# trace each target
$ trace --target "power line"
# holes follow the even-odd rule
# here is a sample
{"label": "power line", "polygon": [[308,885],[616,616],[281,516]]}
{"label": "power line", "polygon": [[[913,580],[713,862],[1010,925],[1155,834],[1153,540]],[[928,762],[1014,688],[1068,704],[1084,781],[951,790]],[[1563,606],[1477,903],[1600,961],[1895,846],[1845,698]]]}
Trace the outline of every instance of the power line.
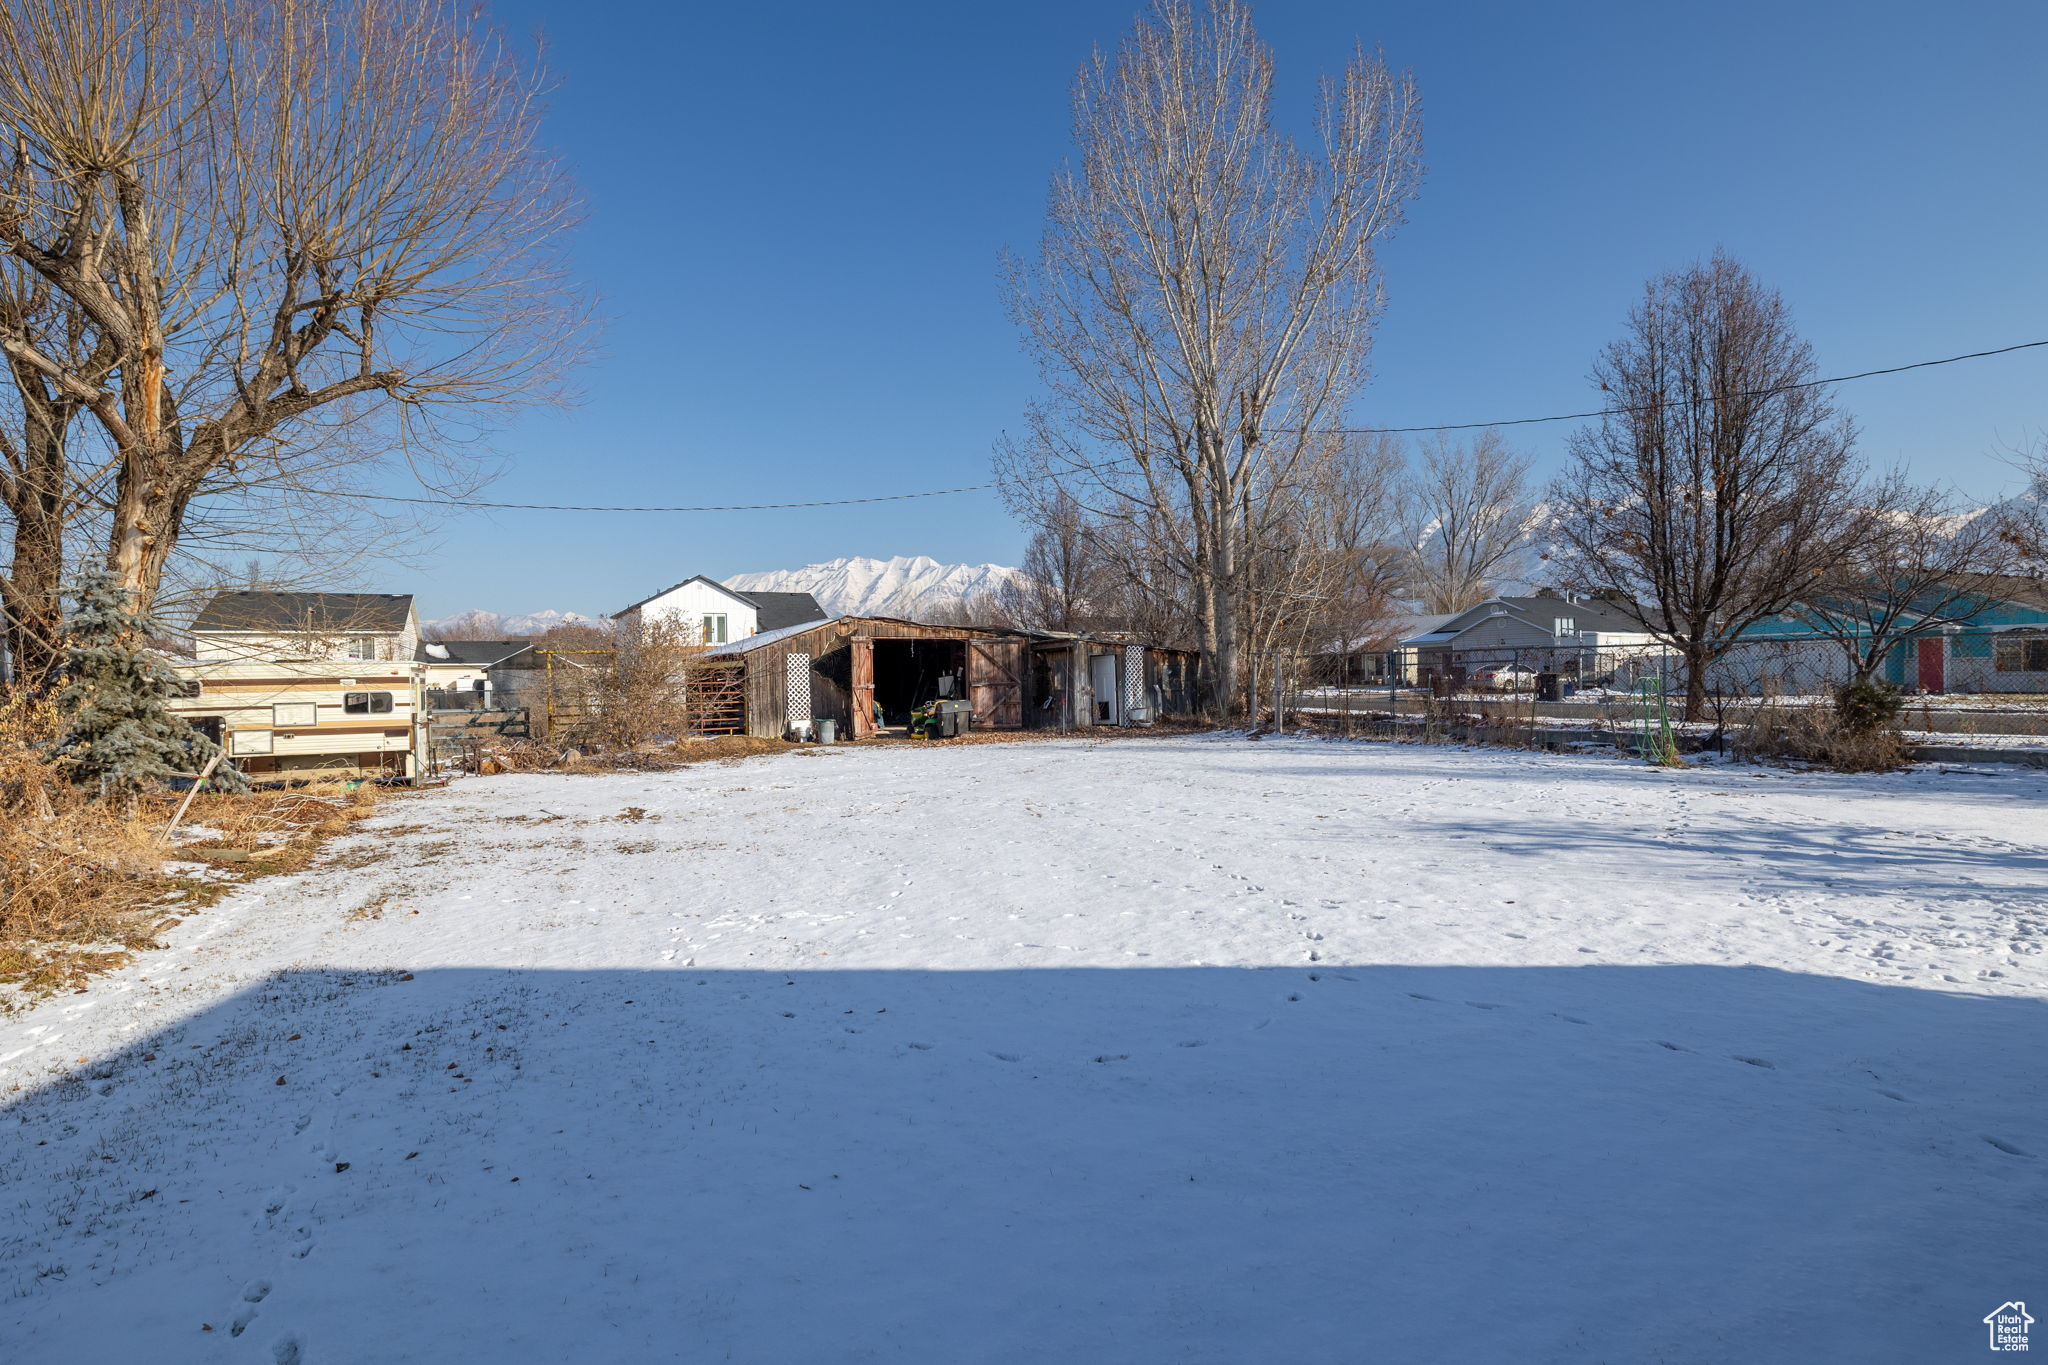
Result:
{"label": "power line", "polygon": [[[613,513],[694,513],[808,509],[921,499],[995,489],[999,484],[993,482],[900,494],[772,504],[683,506],[606,506],[511,503],[468,499],[418,497],[324,490],[329,495],[387,502],[496,510],[530,510]],[[1655,410],[1693,400],[1673,399],[1655,403],[1614,407],[1580,412],[1494,421],[1406,427],[1335,427],[1319,430],[1334,434],[1413,434],[1561,422]],[[1985,358],[2048,345],[2048,339],[1845,375],[1745,391],[1728,397],[1756,397]]]}
{"label": "power line", "polygon": [[[1687,399],[1672,399],[1653,403],[1615,407],[1583,412],[1495,421],[1414,427],[1329,428],[1333,432],[1352,434],[1378,433],[1385,434],[1421,433],[1547,423],[1655,410],[1692,401]],[[1956,363],[1962,361],[1993,356],[2048,345],[2048,339],[2005,347],[1850,374],[1738,392],[1724,396],[1728,398],[1762,397],[1772,394]]]}
{"label": "power line", "polygon": [[778,510],[827,507],[917,499],[990,489],[998,486],[993,482],[974,485],[900,494],[829,500],[772,504],[697,506],[614,506],[531,504],[444,498],[413,497],[352,492],[330,491],[335,496],[392,502],[488,509],[593,512],[644,512],[661,513]]}

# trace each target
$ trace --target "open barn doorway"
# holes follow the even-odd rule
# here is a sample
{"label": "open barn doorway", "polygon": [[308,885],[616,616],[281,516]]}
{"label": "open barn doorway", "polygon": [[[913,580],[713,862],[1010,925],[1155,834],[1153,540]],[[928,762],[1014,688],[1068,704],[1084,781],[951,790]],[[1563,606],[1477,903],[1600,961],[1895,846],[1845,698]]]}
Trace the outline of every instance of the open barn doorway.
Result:
{"label": "open barn doorway", "polygon": [[966,640],[920,639],[877,639],[872,642],[874,683],[873,694],[878,730],[906,733],[913,709],[935,699],[958,699],[966,697]]}

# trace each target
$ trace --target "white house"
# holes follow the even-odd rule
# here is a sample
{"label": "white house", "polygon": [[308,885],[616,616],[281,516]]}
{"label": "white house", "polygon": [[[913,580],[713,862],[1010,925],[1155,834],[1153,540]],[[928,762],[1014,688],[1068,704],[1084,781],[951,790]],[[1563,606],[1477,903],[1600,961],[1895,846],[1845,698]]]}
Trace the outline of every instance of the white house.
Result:
{"label": "white house", "polygon": [[700,574],[644,599],[614,614],[612,619],[625,629],[661,625],[678,625],[691,642],[709,646],[736,642],[759,633],[826,619],[826,614],[810,593],[768,592],[739,592]]}
{"label": "white house", "polygon": [[202,662],[270,661],[414,661],[420,646],[419,622],[410,594],[250,591],[219,592],[198,614],[190,629],[196,659]]}

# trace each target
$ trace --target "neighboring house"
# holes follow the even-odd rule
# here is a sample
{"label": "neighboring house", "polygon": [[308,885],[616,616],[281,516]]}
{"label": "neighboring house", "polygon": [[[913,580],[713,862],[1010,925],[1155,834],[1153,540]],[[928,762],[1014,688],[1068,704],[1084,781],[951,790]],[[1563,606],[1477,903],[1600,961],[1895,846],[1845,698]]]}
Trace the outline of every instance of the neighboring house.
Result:
{"label": "neighboring house", "polygon": [[410,594],[249,591],[220,592],[203,608],[190,627],[195,657],[202,662],[245,660],[413,661],[420,646],[419,622]]}
{"label": "neighboring house", "polygon": [[[2030,580],[2002,576],[1985,583],[1985,591],[1961,602],[1944,602],[1940,613],[1910,624],[1901,641],[1888,651],[1877,676],[1905,690],[1928,693],[2048,693],[2048,591]],[[1784,691],[1810,691],[1844,682],[1850,671],[1840,643],[1817,630],[1813,617],[1818,608],[1811,605],[1764,619],[1742,633],[1741,644],[1776,647],[1732,650],[1718,680],[1746,691],[1771,682]],[[1853,623],[1852,613],[1835,616],[1838,621]]]}
{"label": "neighboring house", "polygon": [[171,661],[187,693],[171,702],[172,710],[220,741],[236,764],[252,777],[282,779],[330,776],[415,777],[424,747],[425,692],[429,686],[469,675],[468,662],[423,653],[412,596],[406,594],[310,593],[239,591],[220,593],[203,608],[190,627],[193,657]]}
{"label": "neighboring house", "polygon": [[811,594],[798,592],[742,592],[700,575],[675,585],[615,613],[612,619],[626,629],[664,625],[678,627],[690,643],[712,646],[735,643],[753,635],[826,619],[826,614]]}
{"label": "neighboring house", "polygon": [[1426,683],[1441,678],[1459,678],[1489,664],[1520,664],[1538,670],[1564,669],[1588,677],[1611,672],[1626,657],[1656,646],[1656,639],[1609,598],[1563,594],[1546,589],[1530,597],[1495,597],[1461,612],[1412,618],[1411,633],[1400,638],[1389,671],[1410,683]]}
{"label": "neighboring house", "polygon": [[453,640],[424,642],[419,649],[430,708],[490,709],[494,703],[521,705],[512,695],[524,691],[522,679],[531,673],[531,640],[505,640],[491,641]]}

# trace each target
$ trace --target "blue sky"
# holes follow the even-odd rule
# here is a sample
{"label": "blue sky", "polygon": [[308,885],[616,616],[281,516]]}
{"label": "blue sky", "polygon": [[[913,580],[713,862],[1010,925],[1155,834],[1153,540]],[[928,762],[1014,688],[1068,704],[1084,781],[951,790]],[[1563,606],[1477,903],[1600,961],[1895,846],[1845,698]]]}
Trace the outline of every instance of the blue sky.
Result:
{"label": "blue sky", "polygon": [[[500,0],[493,13],[513,33],[544,32],[559,85],[547,127],[588,201],[575,255],[608,320],[575,407],[525,414],[497,438],[510,469],[484,496],[512,502],[749,503],[864,496],[983,482],[994,438],[1017,421],[1037,382],[1000,305],[998,252],[1036,241],[1048,174],[1067,152],[1070,78],[1091,45],[1115,43],[1137,10],[1132,2],[679,5],[638,0]],[[1829,374],[2048,338],[2048,6],[2039,3],[1345,4],[1266,0],[1257,21],[1277,56],[1282,119],[1303,132],[1311,83],[1362,38],[1417,74],[1426,104],[1429,179],[1408,223],[1383,255],[1390,298],[1355,421],[1399,426],[1498,419],[1591,407],[1585,373],[1647,274],[1726,247],[1784,292]],[[372,586],[416,592],[427,616],[468,608],[612,610],[687,575],[781,568],[851,554],[1015,563],[1024,535],[989,494],[795,512],[639,516],[521,512],[463,516],[440,530],[423,569],[392,569]],[[1997,450],[2048,429],[2048,349],[1839,388],[1862,428],[1864,454],[1989,499],[2014,484]],[[1555,466],[1565,426],[1515,432],[1546,473]]]}

